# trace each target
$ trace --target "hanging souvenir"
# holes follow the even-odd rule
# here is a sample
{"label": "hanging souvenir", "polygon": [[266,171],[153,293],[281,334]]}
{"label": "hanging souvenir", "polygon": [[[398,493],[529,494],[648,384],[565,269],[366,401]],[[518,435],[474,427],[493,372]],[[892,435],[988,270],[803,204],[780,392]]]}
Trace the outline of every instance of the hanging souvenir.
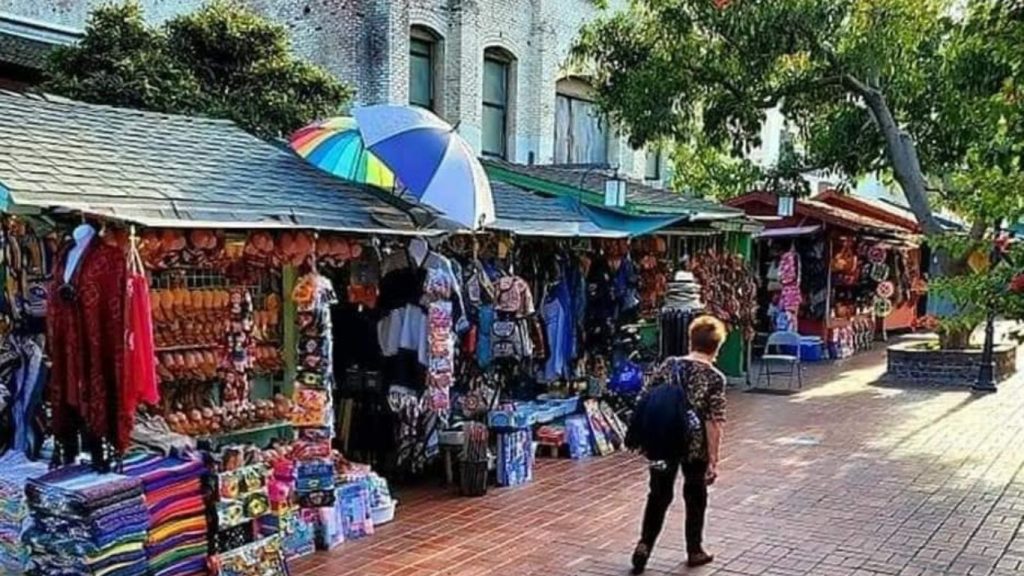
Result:
{"label": "hanging souvenir", "polygon": [[291,422],[297,430],[298,438],[291,456],[296,463],[296,492],[301,507],[313,507],[333,498],[334,464],[328,456],[334,427],[334,411],[332,393],[334,386],[332,363],[333,352],[331,315],[330,307],[337,303],[337,298],[330,280],[312,271],[298,280],[291,296],[298,309],[296,319],[299,335],[297,346],[297,359],[298,369],[294,383],[294,407],[291,412]]}
{"label": "hanging souvenir", "polygon": [[876,244],[869,249],[867,256],[869,262],[876,265],[885,263],[887,255],[886,248],[880,244]]}
{"label": "hanging souvenir", "polygon": [[891,300],[876,296],[873,302],[873,312],[876,317],[887,317],[893,312],[893,306]]}
{"label": "hanging souvenir", "polygon": [[886,299],[891,299],[895,292],[895,289],[893,283],[889,281],[881,281],[876,288],[876,295],[881,298]]}
{"label": "hanging souvenir", "polygon": [[882,263],[880,264],[873,264],[870,269],[870,279],[876,282],[882,282],[888,279],[890,270],[887,264]]}
{"label": "hanging souvenir", "polygon": [[832,271],[838,274],[855,274],[857,267],[857,256],[853,246],[854,242],[852,238],[843,238],[841,248],[834,256],[832,262]]}
{"label": "hanging souvenir", "polygon": [[[226,346],[224,359],[222,363],[223,375],[221,398],[225,404],[244,402],[248,400],[250,395],[250,373],[252,366],[252,347],[254,343],[251,334],[254,324],[252,294],[244,288],[234,288],[230,293],[228,312],[229,317],[228,330],[225,336]],[[179,363],[176,359],[174,363],[187,368],[184,355]]]}

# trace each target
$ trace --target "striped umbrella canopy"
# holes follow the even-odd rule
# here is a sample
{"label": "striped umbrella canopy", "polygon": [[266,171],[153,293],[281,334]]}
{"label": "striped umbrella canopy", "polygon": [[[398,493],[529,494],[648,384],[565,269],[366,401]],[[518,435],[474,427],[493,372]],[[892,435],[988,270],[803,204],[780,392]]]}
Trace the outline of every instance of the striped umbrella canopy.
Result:
{"label": "striped umbrella canopy", "polygon": [[395,177],[393,172],[375,155],[365,146],[355,119],[348,117],[335,117],[316,122],[298,130],[289,139],[290,147],[308,162],[322,170],[342,178],[391,190],[395,187]]}
{"label": "striped umbrella canopy", "polygon": [[495,210],[489,179],[471,146],[456,132],[455,128],[425,109],[409,106],[376,105],[357,108],[353,112],[365,145],[388,166],[416,200],[437,210],[447,219],[472,230],[492,224],[495,220]]}

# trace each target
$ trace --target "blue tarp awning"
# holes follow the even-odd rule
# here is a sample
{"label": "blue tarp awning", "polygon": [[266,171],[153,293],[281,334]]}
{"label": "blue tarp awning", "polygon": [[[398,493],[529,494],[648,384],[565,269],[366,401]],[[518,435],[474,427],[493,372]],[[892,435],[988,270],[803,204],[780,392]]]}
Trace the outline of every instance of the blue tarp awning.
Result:
{"label": "blue tarp awning", "polygon": [[[629,236],[640,236],[653,233],[689,218],[685,215],[649,215],[629,214],[609,209],[583,205],[579,208],[594,224],[603,229],[621,232]],[[572,202],[569,198],[562,200]]]}

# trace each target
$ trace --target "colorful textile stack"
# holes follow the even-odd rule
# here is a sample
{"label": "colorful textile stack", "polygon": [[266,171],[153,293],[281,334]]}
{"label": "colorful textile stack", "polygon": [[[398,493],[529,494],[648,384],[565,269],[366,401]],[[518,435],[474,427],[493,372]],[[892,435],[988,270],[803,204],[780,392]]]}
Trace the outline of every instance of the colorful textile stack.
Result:
{"label": "colorful textile stack", "polygon": [[124,464],[124,474],[141,480],[148,514],[149,532],[145,548],[148,560],[149,574],[157,576],[198,576],[206,574],[207,536],[207,524],[202,489],[202,477],[207,471],[202,462],[148,454],[130,457]]}
{"label": "colorful textile stack", "polygon": [[101,474],[86,466],[70,466],[27,481],[25,490],[31,513],[31,525],[23,537],[30,549],[30,560],[27,574],[31,576],[144,576],[147,572],[145,545],[147,535],[148,515],[143,497],[142,482],[138,479],[116,474]]}
{"label": "colorful textile stack", "polygon": [[28,548],[22,543],[22,535],[28,524],[29,512],[25,496],[25,486],[28,479],[44,475],[48,469],[46,464],[29,461],[22,452],[12,451],[0,459],[0,535],[0,574],[20,574],[24,572],[29,559]]}

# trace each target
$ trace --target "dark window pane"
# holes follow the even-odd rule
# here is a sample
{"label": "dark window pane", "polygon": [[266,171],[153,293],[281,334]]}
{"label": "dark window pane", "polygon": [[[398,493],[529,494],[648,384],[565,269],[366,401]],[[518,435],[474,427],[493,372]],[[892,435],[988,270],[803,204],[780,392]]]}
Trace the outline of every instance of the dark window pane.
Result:
{"label": "dark window pane", "polygon": [[483,108],[482,123],[481,129],[482,133],[482,141],[481,146],[484,154],[502,157],[505,157],[506,133],[505,110],[500,107],[496,107],[485,104]]}
{"label": "dark window pane", "polygon": [[410,104],[430,109],[433,107],[433,63],[431,57],[412,53],[410,57],[409,84],[409,98]]}
{"label": "dark window pane", "polygon": [[410,39],[410,53],[413,55],[425,56],[429,58],[432,54],[432,44],[428,41],[416,38]]}
{"label": "dark window pane", "polygon": [[507,106],[507,98],[508,64],[504,62],[491,59],[485,59],[484,63],[483,80],[483,102],[493,104],[503,107]]}
{"label": "dark window pane", "polygon": [[659,180],[661,176],[661,163],[660,150],[655,149],[646,151],[646,157],[645,178],[649,180]]}

